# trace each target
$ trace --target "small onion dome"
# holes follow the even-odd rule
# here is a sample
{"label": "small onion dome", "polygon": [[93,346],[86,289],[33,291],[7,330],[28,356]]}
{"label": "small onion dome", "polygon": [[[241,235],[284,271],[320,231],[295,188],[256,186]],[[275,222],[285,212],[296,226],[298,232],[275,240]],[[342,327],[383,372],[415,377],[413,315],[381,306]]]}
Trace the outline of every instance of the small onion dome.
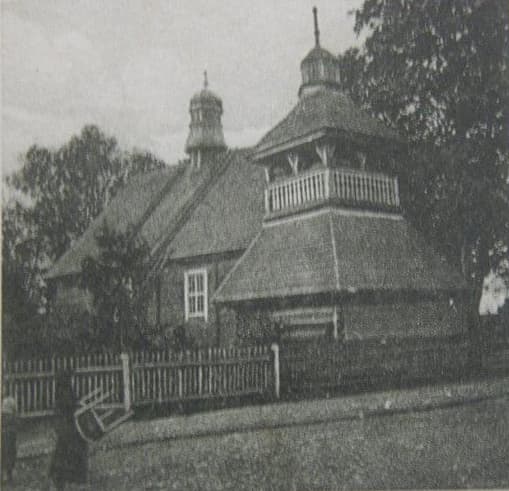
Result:
{"label": "small onion dome", "polygon": [[203,89],[195,93],[191,99],[190,106],[191,111],[195,107],[199,105],[205,105],[209,106],[211,105],[215,105],[219,106],[222,115],[222,102],[221,98],[208,88],[208,82],[207,73],[205,70],[204,75],[204,85]]}
{"label": "small onion dome", "polygon": [[202,89],[201,91],[196,93],[191,99],[191,107],[195,105],[215,105],[219,106],[222,113],[222,101],[220,97],[215,94],[215,93],[208,89]]}
{"label": "small onion dome", "polygon": [[191,122],[189,127],[190,129],[185,148],[186,152],[190,153],[194,150],[206,151],[213,149],[222,149],[226,148],[221,121],[221,117],[223,112],[222,100],[218,96],[208,89],[208,83],[206,71],[204,74],[204,87],[191,98],[190,107]]}
{"label": "small onion dome", "polygon": [[339,61],[335,56],[325,49],[320,46],[317,13],[316,7],[313,8],[315,31],[315,46],[306,56],[301,63],[302,84],[299,90],[299,97],[309,88],[311,93],[317,87],[327,87],[339,89],[341,86]]}
{"label": "small onion dome", "polygon": [[318,60],[324,60],[324,59],[333,61],[337,63],[336,57],[331,53],[325,49],[320,46],[315,46],[304,58],[301,63],[301,67],[302,67],[311,62]]}

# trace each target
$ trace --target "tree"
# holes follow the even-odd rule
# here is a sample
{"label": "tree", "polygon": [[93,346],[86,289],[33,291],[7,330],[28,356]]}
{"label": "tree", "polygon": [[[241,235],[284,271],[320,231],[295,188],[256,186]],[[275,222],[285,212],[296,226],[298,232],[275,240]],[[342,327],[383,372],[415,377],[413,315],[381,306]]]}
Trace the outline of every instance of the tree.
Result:
{"label": "tree", "polygon": [[116,139],[105,135],[95,126],[85,126],[79,136],[73,136],[69,142],[57,150],[53,151],[33,145],[27,152],[23,159],[23,165],[21,169],[8,178],[8,183],[14,190],[23,195],[28,204],[29,216],[37,229],[39,239],[44,245],[50,260],[54,260],[62,255],[77,238],[81,236],[91,222],[102,210],[130,175],[141,172],[163,167],[164,163],[148,153],[134,152],[130,154],[123,153],[119,150]]}
{"label": "tree", "polygon": [[106,135],[97,126],[85,126],[78,136],[74,136],[60,148],[53,150],[33,145],[22,157],[22,167],[5,179],[10,198],[2,207],[2,229],[3,233],[2,254],[2,270],[4,287],[2,291],[2,317],[4,326],[12,325],[14,330],[19,322],[25,323],[45,309],[46,295],[43,275],[50,265],[72,246],[131,175],[163,167],[165,163],[146,152],[139,151],[125,152],[119,149],[116,139]]}
{"label": "tree", "polygon": [[410,143],[408,155],[399,165],[403,196],[409,216],[464,273],[473,292],[472,307],[477,311],[482,291],[483,280],[490,270],[498,273],[507,263],[509,239],[508,162],[509,81],[508,72],[509,50],[509,1],[456,0],[438,1],[386,0],[365,0],[361,8],[356,11],[355,31],[368,33],[362,49],[351,49],[339,57],[346,90],[360,103],[381,119],[397,127]]}
{"label": "tree", "polygon": [[30,288],[34,275],[38,274],[37,263],[34,259],[38,257],[36,241],[31,240],[30,231],[21,229],[21,223],[14,218],[23,214],[18,205],[11,208],[2,207],[2,336],[3,352],[15,354],[14,347],[18,345],[25,346],[31,342],[31,330],[26,328],[36,318],[40,299],[36,296],[38,291]]}
{"label": "tree", "polygon": [[132,346],[141,340],[143,328],[147,322],[148,291],[143,285],[146,269],[146,261],[149,256],[149,247],[139,238],[135,237],[131,229],[124,232],[116,231],[104,224],[100,232],[96,237],[99,253],[96,258],[89,256],[82,261],[82,271],[83,285],[93,296],[95,318],[104,338],[110,346]]}

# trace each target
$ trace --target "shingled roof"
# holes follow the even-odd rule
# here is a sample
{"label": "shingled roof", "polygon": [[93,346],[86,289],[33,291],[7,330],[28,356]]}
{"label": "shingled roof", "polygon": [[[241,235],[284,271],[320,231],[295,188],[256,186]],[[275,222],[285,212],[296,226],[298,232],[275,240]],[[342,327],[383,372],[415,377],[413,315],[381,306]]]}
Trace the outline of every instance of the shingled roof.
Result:
{"label": "shingled roof", "polygon": [[339,131],[391,140],[399,140],[397,133],[376,119],[370,116],[356,106],[349,96],[342,92],[331,90],[323,89],[311,94],[301,97],[299,101],[289,114],[262,138],[255,148],[255,158],[260,157],[271,151],[278,151],[278,148],[315,134],[321,131]]}
{"label": "shingled roof", "polygon": [[135,176],[119,191],[115,197],[93,222],[76,243],[55,262],[45,276],[49,279],[79,273],[83,259],[88,256],[96,256],[98,252],[95,238],[104,224],[114,228],[118,231],[125,232],[128,227],[138,225],[154,203],[154,197],[158,197],[166,188],[177,180],[182,171],[181,167],[175,166],[153,171],[146,174]]}
{"label": "shingled roof", "polygon": [[386,290],[434,291],[464,289],[465,285],[463,278],[429,248],[412,227],[400,215],[389,216],[342,212],[338,210],[325,210],[322,212],[291,220],[284,220],[264,227],[216,292],[214,299],[219,302],[230,302],[335,292],[381,291]]}
{"label": "shingled roof", "polygon": [[200,200],[192,214],[179,231],[171,243],[169,256],[173,259],[178,259],[201,255],[241,250],[246,248],[260,229],[264,214],[264,195],[265,181],[263,170],[239,153],[235,162],[217,181],[205,196]]}
{"label": "shingled roof", "polygon": [[183,165],[149,173],[131,181],[117,195],[108,206],[93,222],[76,244],[59,259],[47,274],[48,279],[81,272],[82,260],[88,256],[96,256],[98,252],[95,238],[104,222],[117,230],[124,231],[130,226],[135,227],[136,231],[147,243],[151,251],[152,263],[172,257],[179,258],[201,254],[209,254],[245,248],[250,243],[260,226],[263,214],[263,174],[261,169],[249,164],[246,150],[235,150],[221,153],[217,158],[198,169]]}

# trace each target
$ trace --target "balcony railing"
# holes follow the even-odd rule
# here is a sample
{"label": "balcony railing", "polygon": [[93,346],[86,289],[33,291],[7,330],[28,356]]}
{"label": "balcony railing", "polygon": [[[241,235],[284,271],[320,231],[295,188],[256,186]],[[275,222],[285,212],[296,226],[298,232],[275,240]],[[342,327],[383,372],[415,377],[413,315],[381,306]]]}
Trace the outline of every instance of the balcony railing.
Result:
{"label": "balcony railing", "polygon": [[364,208],[393,210],[398,209],[400,205],[397,178],[377,173],[373,173],[343,168],[332,169],[328,168],[308,172],[276,182],[270,183],[265,192],[265,201],[266,213],[270,215],[302,208],[307,208],[321,202],[332,200],[346,205]]}

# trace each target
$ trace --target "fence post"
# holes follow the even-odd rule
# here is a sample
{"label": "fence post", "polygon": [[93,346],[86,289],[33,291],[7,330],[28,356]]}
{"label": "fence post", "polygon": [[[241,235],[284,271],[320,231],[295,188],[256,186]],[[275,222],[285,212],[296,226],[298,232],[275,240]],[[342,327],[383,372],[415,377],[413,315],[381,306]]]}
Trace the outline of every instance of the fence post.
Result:
{"label": "fence post", "polygon": [[122,367],[123,381],[123,396],[124,408],[126,412],[131,411],[131,400],[130,371],[129,354],[124,352],[120,354]]}
{"label": "fence post", "polygon": [[200,349],[198,352],[198,364],[199,362],[198,369],[198,394],[201,395],[203,391],[202,389],[203,381],[203,370],[202,357],[201,355],[202,353]]}
{"label": "fence post", "polygon": [[56,385],[56,383],[57,361],[54,354],[51,358],[51,377],[50,381],[51,399],[50,407],[54,412],[55,408]]}
{"label": "fence post", "polygon": [[271,349],[273,353],[274,371],[274,391],[276,399],[279,399],[280,395],[280,377],[279,354],[279,346],[276,342],[271,345]]}

